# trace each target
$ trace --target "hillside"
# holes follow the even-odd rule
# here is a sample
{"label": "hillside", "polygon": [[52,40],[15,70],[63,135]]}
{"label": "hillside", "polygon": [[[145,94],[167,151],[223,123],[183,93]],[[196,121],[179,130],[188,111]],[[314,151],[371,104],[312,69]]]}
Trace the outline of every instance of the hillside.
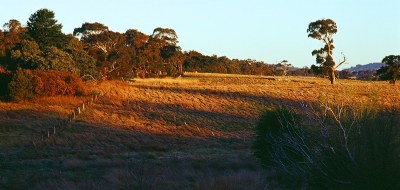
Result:
{"label": "hillside", "polygon": [[92,97],[73,98],[69,97],[54,97],[37,99],[31,102],[13,103],[0,102],[0,189],[233,189],[248,189],[279,188],[274,179],[265,180],[271,171],[264,171],[253,155],[251,149],[258,117],[262,110],[269,109],[277,105],[284,105],[298,109],[301,113],[300,103],[313,103],[328,97],[347,104],[368,103],[385,108],[399,108],[400,88],[383,82],[367,82],[344,80],[337,80],[338,84],[332,87],[326,79],[291,77],[271,77],[236,75],[189,73],[185,77],[161,79],[137,79],[132,82],[108,81],[87,84],[93,93],[105,94],[84,110],[73,122],[65,123],[65,119],[71,111]]}
{"label": "hillside", "polygon": [[352,72],[365,71],[369,70],[373,70],[375,71],[379,69],[386,64],[380,63],[368,63],[370,64],[362,65],[356,65],[355,67],[347,68],[349,69],[345,69],[343,70],[348,70]]}

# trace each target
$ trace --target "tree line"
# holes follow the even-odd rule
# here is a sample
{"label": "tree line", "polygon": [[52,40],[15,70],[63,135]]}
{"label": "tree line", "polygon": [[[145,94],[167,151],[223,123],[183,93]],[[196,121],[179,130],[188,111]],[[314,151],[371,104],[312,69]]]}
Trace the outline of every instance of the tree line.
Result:
{"label": "tree line", "polygon": [[[72,76],[62,79],[61,71],[85,80],[131,79],[137,77],[145,78],[149,77],[182,76],[184,71],[218,73],[264,75],[276,75],[327,76],[333,85],[336,75],[336,68],[345,62],[345,60],[336,65],[332,58],[333,42],[333,36],[337,31],[336,23],[332,20],[320,20],[310,23],[307,31],[310,37],[324,42],[324,47],[313,51],[312,55],[316,56],[316,61],[319,66],[313,65],[309,68],[305,68],[294,70],[289,69],[291,65],[285,60],[275,65],[269,65],[264,62],[250,59],[240,60],[216,55],[208,56],[196,51],[182,51],[178,39],[177,33],[173,29],[159,27],[154,29],[152,34],[146,34],[136,29],[129,29],[123,33],[112,31],[106,25],[96,22],[92,23],[86,22],[73,30],[72,34],[63,34],[62,29],[62,24],[55,19],[55,13],[47,9],[40,9],[30,16],[26,25],[22,25],[18,20],[12,19],[5,23],[0,31],[0,93],[6,93],[9,89],[9,84],[13,79],[15,84],[20,84],[14,80],[30,81],[21,79],[31,78],[39,81],[38,77],[46,76],[37,72],[59,72],[50,76],[61,76],[53,81],[68,82]],[[390,80],[394,83],[399,76],[399,64],[400,56],[388,56],[382,61],[388,65],[377,72],[380,78]],[[17,88],[24,89],[28,86],[20,86]],[[37,85],[35,81],[31,82],[33,86]]]}
{"label": "tree line", "polygon": [[134,29],[129,29],[123,33],[112,31],[106,25],[96,22],[92,23],[86,22],[79,27],[75,28],[72,34],[63,34],[61,25],[55,18],[55,13],[47,9],[41,9],[30,16],[26,26],[22,25],[18,20],[13,19],[3,25],[4,30],[0,30],[0,67],[4,70],[14,72],[19,69],[42,70],[51,70],[68,72],[83,78],[102,79],[127,79],[137,77],[152,77],[175,76],[183,75],[184,71],[248,74],[273,74],[273,67],[262,62],[253,60],[241,60],[215,56],[207,56],[195,51],[183,52],[178,44],[178,35],[173,29],[157,27],[152,34],[146,34]]}

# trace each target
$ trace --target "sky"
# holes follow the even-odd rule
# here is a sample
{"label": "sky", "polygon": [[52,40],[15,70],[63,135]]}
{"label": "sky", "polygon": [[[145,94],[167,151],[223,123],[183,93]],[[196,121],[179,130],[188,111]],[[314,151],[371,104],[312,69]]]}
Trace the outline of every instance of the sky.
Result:
{"label": "sky", "polygon": [[400,0],[332,0],[328,1],[316,0],[171,0],[8,0],[0,0],[0,24],[6,23],[11,19],[17,19],[25,26],[30,15],[42,8],[46,8],[55,12],[55,17],[63,26],[63,32],[67,34],[73,32],[74,28],[80,27],[84,22],[99,22],[109,27],[111,31],[124,32],[128,29],[137,29],[142,32],[150,35],[156,27],[173,28],[178,35],[179,44],[184,51],[195,50],[205,55],[211,55],[226,56],[232,59],[254,59],[271,64],[275,64],[283,60],[288,60],[293,66],[300,67],[315,65],[315,58],[311,54],[312,50],[321,48],[323,44],[319,41],[307,37],[308,23],[321,19],[333,19],[336,23],[339,31],[334,36],[334,60],[339,63],[342,59],[341,51],[345,54],[348,63],[341,68],[381,61],[386,55],[400,55]]}

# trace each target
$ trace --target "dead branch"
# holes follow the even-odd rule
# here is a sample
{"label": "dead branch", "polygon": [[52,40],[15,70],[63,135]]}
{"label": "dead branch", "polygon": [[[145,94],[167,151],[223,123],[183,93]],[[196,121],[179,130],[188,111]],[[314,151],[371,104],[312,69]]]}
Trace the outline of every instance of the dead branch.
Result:
{"label": "dead branch", "polygon": [[346,62],[346,58],[344,54],[343,53],[342,51],[341,53],[343,56],[343,61],[342,61],[334,68],[336,69],[343,64],[347,63]]}

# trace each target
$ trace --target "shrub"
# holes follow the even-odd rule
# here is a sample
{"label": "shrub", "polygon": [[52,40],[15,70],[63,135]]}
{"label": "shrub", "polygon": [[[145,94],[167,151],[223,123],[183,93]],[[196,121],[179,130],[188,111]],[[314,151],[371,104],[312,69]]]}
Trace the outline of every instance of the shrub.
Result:
{"label": "shrub", "polygon": [[291,179],[285,183],[300,181],[312,189],[400,189],[400,164],[399,159],[400,153],[399,130],[398,111],[382,112],[367,110],[357,110],[353,108],[338,107],[334,109],[330,106],[325,105],[318,109],[309,109],[307,116],[303,118],[291,111],[281,108],[266,112],[261,115],[257,128],[257,137],[253,147],[255,155],[259,158],[263,166],[276,169],[287,179]]}
{"label": "shrub", "polygon": [[74,95],[79,96],[87,94],[86,90],[83,83],[80,78],[72,74],[66,72],[58,71],[37,71],[23,70],[19,69],[12,79],[8,86],[9,92],[11,99],[15,101],[26,100],[41,96],[51,96],[64,95],[62,96]]}
{"label": "shrub", "polygon": [[83,82],[76,76],[66,72],[56,71],[36,71],[35,74],[38,78],[35,82],[35,93],[39,96],[45,96],[68,95],[75,95],[79,96],[87,94]]}
{"label": "shrub", "polygon": [[9,84],[8,85],[9,95],[11,99],[11,100],[15,101],[28,100],[33,98],[34,96],[35,87],[34,84],[35,78],[31,71],[29,70],[25,70],[19,69],[13,76]]}
{"label": "shrub", "polygon": [[253,146],[255,155],[260,158],[261,163],[262,162],[263,166],[268,167],[272,165],[273,160],[273,156],[271,153],[273,152],[274,146],[272,138],[276,138],[284,134],[284,128],[281,126],[286,126],[291,122],[295,122],[291,117],[293,116],[290,111],[282,107],[278,107],[273,110],[264,111],[261,115],[257,125],[256,132],[257,136]]}

